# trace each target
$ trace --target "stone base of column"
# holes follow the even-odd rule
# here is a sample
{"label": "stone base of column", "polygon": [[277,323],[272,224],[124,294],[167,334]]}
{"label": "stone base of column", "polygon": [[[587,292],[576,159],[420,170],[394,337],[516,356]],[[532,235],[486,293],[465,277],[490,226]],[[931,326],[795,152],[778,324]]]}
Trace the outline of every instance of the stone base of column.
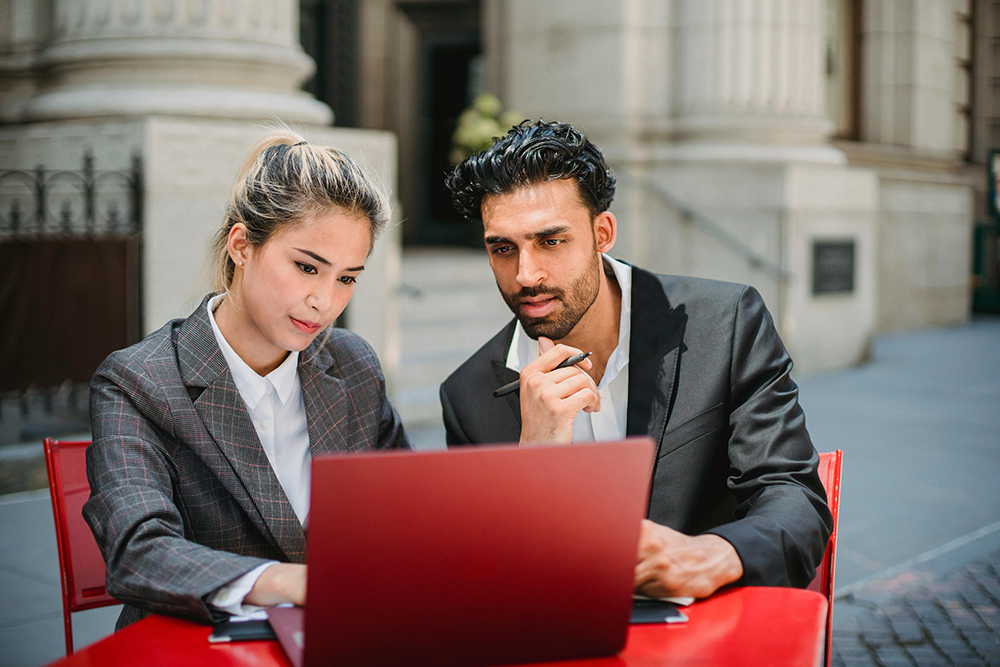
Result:
{"label": "stone base of column", "polygon": [[[852,365],[865,360],[877,320],[876,247],[879,202],[876,174],[834,163],[768,160],[746,161],[653,160],[645,161],[614,161],[619,176],[619,193],[612,209],[619,218],[619,236],[615,254],[657,272],[721,279],[752,285],[761,293],[798,371],[828,370]],[[814,245],[825,242],[851,242],[854,254],[853,285],[850,291],[813,294]]]}
{"label": "stone base of column", "polygon": [[105,85],[74,88],[64,88],[30,97],[9,99],[5,103],[5,111],[0,112],[0,122],[21,122],[25,120],[36,122],[88,118],[115,118],[160,115],[264,121],[279,118],[287,122],[326,126],[333,122],[333,114],[329,107],[305,92],[274,92],[212,86],[135,86],[128,84],[120,87]]}
{"label": "stone base of column", "polygon": [[[267,129],[261,124],[232,120],[149,117],[126,120],[118,119],[35,123],[0,129],[0,163],[9,168],[79,169],[83,153],[90,150],[97,169],[129,169],[134,152],[142,156],[144,174],[142,283],[144,332],[156,330],[170,319],[187,316],[208,290],[208,271],[204,271],[209,241],[222,222],[222,216],[234,179],[250,147]],[[398,365],[397,285],[399,280],[400,246],[397,205],[395,221],[377,243],[348,308],[348,326],[368,340],[378,352],[390,383]],[[396,138],[388,132],[305,125],[297,127],[310,143],[335,146],[367,166],[393,191],[396,179]]]}

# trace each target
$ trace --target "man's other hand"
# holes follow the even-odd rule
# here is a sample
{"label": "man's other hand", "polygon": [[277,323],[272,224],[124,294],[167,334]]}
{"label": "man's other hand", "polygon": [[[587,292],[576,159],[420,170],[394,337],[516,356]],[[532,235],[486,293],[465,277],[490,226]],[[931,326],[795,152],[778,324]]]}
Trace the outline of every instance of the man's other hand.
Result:
{"label": "man's other hand", "polygon": [[640,537],[634,584],[637,593],[655,598],[666,597],[707,597],[724,585],[737,581],[743,574],[743,566],[735,549],[728,541],[714,534],[705,534],[692,537],[648,520],[643,520]]}
{"label": "man's other hand", "polygon": [[585,371],[592,367],[592,363],[588,358],[569,368],[556,369],[556,365],[581,351],[561,344],[557,345],[547,338],[538,337],[540,356],[521,371],[520,378],[521,444],[548,442],[571,442],[573,420],[580,409],[591,413],[600,410],[601,402],[599,391],[594,381]]}

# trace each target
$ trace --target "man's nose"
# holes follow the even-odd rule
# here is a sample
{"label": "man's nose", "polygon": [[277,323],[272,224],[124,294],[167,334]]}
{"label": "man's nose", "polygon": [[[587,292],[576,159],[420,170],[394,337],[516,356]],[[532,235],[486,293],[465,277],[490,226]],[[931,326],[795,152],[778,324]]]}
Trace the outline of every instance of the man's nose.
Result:
{"label": "man's nose", "polygon": [[518,272],[517,279],[518,283],[525,287],[535,285],[541,282],[544,276],[544,268],[539,258],[527,248],[519,253],[518,264]]}

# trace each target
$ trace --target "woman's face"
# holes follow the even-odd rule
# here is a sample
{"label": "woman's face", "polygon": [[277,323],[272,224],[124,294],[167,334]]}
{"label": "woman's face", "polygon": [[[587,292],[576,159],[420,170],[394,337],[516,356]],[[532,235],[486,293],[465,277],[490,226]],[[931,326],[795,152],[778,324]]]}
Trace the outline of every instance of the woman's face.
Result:
{"label": "woman's face", "polygon": [[[334,209],[305,219],[296,224],[279,228],[263,246],[254,248],[245,242],[245,228],[236,224],[229,237],[229,253],[237,265],[230,291],[233,310],[216,316],[228,342],[252,368],[263,375],[279,365],[289,351],[300,351],[308,347],[318,334],[333,323],[342,312],[352,296],[356,280],[363,269],[371,246],[372,235],[368,219]],[[231,326],[223,327],[223,319]]]}

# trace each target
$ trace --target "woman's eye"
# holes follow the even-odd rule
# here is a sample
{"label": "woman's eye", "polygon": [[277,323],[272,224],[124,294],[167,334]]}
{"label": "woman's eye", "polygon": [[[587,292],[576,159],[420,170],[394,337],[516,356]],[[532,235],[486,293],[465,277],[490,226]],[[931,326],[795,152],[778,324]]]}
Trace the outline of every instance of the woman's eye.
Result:
{"label": "woman's eye", "polygon": [[344,276],[340,278],[341,282],[348,285],[354,284],[357,282],[357,278],[353,276]]}
{"label": "woman's eye", "polygon": [[316,267],[310,264],[300,262],[296,262],[296,265],[305,273],[311,275],[316,275],[317,271]]}

